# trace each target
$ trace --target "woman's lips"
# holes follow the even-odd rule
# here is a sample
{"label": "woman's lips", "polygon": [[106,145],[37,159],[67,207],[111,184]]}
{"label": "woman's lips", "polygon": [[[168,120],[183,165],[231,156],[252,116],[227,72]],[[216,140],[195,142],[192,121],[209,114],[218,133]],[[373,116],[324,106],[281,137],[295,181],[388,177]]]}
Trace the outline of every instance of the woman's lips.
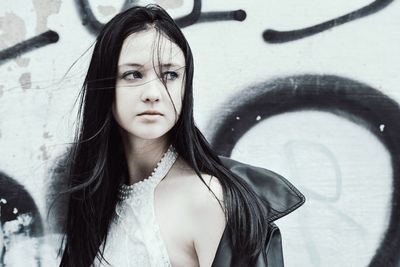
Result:
{"label": "woman's lips", "polygon": [[164,115],[159,112],[154,110],[155,111],[151,110],[149,110],[144,112],[143,112],[137,115],[140,115],[138,116],[145,115]]}
{"label": "woman's lips", "polygon": [[139,114],[138,116],[148,121],[152,121],[156,120],[164,115],[158,114]]}

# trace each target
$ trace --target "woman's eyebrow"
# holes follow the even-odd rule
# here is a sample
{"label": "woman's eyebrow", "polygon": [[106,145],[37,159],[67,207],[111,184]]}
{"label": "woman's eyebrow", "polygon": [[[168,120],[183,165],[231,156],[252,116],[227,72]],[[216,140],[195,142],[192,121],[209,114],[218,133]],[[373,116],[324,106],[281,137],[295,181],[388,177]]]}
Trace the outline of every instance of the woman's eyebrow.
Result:
{"label": "woman's eyebrow", "polygon": [[[183,67],[185,66],[178,63],[174,63],[172,62],[170,63],[162,63],[161,66],[163,68],[176,68],[178,69]],[[118,64],[118,68],[123,67],[127,67],[125,66],[132,67],[137,67],[141,69],[142,68],[144,68],[144,66],[143,64],[135,63],[131,62],[133,63],[126,63],[119,65]],[[160,65],[155,65],[155,67],[158,67]]]}
{"label": "woman's eyebrow", "polygon": [[118,67],[129,66],[133,67],[137,67],[142,68],[144,65],[137,63],[123,63],[125,64],[118,65]]}
{"label": "woman's eyebrow", "polygon": [[166,67],[168,68],[172,67],[174,68],[178,68],[182,67],[181,64],[173,63],[164,63],[166,64],[161,64],[162,67]]}

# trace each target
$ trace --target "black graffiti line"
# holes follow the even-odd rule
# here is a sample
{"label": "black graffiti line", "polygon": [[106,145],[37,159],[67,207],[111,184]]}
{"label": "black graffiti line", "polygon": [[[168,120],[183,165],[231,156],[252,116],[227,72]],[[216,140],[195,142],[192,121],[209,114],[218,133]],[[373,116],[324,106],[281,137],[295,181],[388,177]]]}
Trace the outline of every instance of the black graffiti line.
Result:
{"label": "black graffiti line", "polygon": [[247,15],[245,11],[241,9],[232,11],[212,12],[202,12],[200,17],[197,23],[211,22],[220,21],[228,21],[230,20],[243,21],[245,20]]}
{"label": "black graffiti line", "polygon": [[394,1],[392,0],[377,0],[372,3],[355,11],[331,20],[309,27],[301,29],[289,31],[279,31],[268,29],[263,32],[263,39],[268,43],[281,43],[298,40],[307,37],[317,34],[324,31],[338,26],[346,23],[352,21],[362,18],[375,13],[381,10],[386,7]]}
{"label": "black graffiti line", "polygon": [[57,32],[50,30],[41,34],[19,43],[11,47],[4,50],[0,51],[0,65],[6,62],[6,61],[16,57],[20,55],[47,45],[52,43],[56,43],[59,39],[59,36]]}
{"label": "black graffiti line", "polygon": [[80,14],[82,22],[82,25],[86,26],[89,31],[90,32],[96,34],[99,32],[103,25],[103,24],[98,21],[95,17],[87,0],[76,0],[77,5],[79,14]]}
{"label": "black graffiti line", "polygon": [[194,0],[193,5],[193,7],[191,11],[188,15],[175,19],[175,22],[182,28],[195,24],[199,19],[201,14],[202,4],[202,0]]}
{"label": "black graffiti line", "polygon": [[[97,19],[92,11],[91,7],[88,0],[76,0],[78,10],[82,20],[82,24],[87,27],[88,30],[93,34],[97,35],[98,33],[104,25],[104,24],[97,20]],[[180,27],[185,27],[194,24],[199,19],[201,12],[201,0],[195,0],[192,11],[187,15],[183,17],[179,18],[175,20]],[[134,5],[137,2],[135,1],[126,0],[123,5],[120,12],[125,10]]]}
{"label": "black graffiti line", "polygon": [[[91,7],[88,0],[76,0],[78,11],[80,15],[82,20],[82,24],[88,29],[91,34],[97,35],[102,28],[106,24],[104,24],[97,20],[97,19],[92,11]],[[183,17],[179,18],[175,20],[177,24],[181,27],[185,27],[194,24],[199,19],[201,12],[201,0],[195,0],[192,11],[187,15]],[[120,11],[121,12],[129,8],[137,2],[135,1],[126,0],[123,5]]]}
{"label": "black graffiti line", "polygon": [[[246,17],[246,13],[242,10],[229,11],[209,12],[201,13],[202,5],[202,0],[194,0],[192,9],[190,13],[184,16],[174,19],[177,24],[181,28],[187,27],[199,22],[207,22],[233,20],[239,21],[243,21]],[[97,35],[101,29],[105,25],[97,20],[92,10],[88,0],[76,0],[76,4],[80,15],[82,20],[82,24],[87,28],[90,33]],[[123,5],[120,12],[121,12],[133,6],[137,1],[126,0]]]}

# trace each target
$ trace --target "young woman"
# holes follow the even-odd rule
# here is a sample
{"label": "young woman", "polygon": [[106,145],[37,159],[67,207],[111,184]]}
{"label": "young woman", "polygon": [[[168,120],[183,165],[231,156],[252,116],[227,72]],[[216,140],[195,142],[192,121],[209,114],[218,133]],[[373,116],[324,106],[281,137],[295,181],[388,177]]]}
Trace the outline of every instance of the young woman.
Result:
{"label": "young woman", "polygon": [[[190,48],[180,29],[163,9],[155,5],[144,7],[134,7],[117,15],[104,26],[97,39],[81,95],[80,124],[75,146],[71,149],[67,174],[69,181],[67,218],[65,228],[64,250],[60,266],[186,266],[283,266],[279,232],[271,221],[282,216],[304,203],[304,197],[283,178],[267,170],[246,165],[217,155],[195,125],[193,117],[193,60]],[[272,189],[273,193],[263,194]]]}

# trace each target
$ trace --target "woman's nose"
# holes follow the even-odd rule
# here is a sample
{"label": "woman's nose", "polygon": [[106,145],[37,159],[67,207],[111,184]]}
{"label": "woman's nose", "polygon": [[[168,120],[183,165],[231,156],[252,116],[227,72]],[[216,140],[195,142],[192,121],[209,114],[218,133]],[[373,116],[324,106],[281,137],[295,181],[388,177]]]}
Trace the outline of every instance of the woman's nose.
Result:
{"label": "woman's nose", "polygon": [[162,92],[162,90],[165,90],[164,86],[160,80],[158,79],[154,79],[146,84],[142,90],[142,101],[146,102],[150,101],[151,102],[155,102],[160,100]]}

